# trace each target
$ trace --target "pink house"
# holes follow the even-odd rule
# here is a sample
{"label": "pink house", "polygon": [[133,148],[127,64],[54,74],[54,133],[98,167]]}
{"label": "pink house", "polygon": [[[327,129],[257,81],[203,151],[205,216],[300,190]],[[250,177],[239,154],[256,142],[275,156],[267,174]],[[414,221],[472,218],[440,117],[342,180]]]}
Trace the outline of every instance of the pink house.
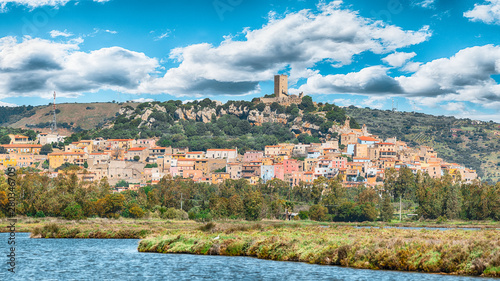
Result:
{"label": "pink house", "polygon": [[274,177],[281,180],[284,180],[284,167],[282,163],[279,163],[274,165]]}
{"label": "pink house", "polygon": [[243,162],[249,162],[256,161],[260,161],[260,159],[264,157],[264,153],[261,151],[246,151],[243,157]]}
{"label": "pink house", "polygon": [[293,159],[286,159],[284,160],[283,161],[284,173],[287,174],[292,174],[290,173],[295,172],[299,171],[299,164],[297,160]]}

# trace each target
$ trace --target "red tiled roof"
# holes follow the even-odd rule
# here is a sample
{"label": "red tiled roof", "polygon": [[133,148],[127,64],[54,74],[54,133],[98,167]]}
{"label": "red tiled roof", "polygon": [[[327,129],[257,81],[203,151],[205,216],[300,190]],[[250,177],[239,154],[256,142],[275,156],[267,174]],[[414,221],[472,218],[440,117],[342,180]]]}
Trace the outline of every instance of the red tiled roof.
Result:
{"label": "red tiled roof", "polygon": [[148,148],[144,147],[133,147],[135,148],[131,148],[127,151],[142,151]]}
{"label": "red tiled roof", "polygon": [[358,137],[359,140],[364,141],[377,141],[377,139],[370,137],[360,136],[362,137]]}
{"label": "red tiled roof", "polygon": [[133,141],[133,139],[108,139],[108,141]]}

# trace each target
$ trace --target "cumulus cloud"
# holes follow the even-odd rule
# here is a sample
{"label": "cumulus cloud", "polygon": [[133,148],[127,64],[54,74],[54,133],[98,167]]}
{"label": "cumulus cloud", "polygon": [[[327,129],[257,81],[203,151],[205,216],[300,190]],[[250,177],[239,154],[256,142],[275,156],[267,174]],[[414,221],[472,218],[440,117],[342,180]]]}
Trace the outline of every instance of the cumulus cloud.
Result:
{"label": "cumulus cloud", "polygon": [[384,61],[390,65],[394,67],[399,67],[403,66],[406,62],[415,56],[417,56],[415,52],[408,53],[402,52],[395,52],[382,59]]}
{"label": "cumulus cloud", "polygon": [[141,91],[153,93],[164,92],[180,95],[201,94],[245,94],[258,90],[258,82],[268,80],[281,70],[290,69],[290,82],[316,75],[315,71],[309,69],[319,62],[326,62],[336,66],[351,64],[353,56],[367,51],[379,54],[388,53],[400,48],[420,43],[428,39],[431,33],[426,26],[417,31],[406,31],[394,25],[387,25],[380,21],[373,21],[359,16],[356,12],[340,8],[342,1],[336,1],[329,4],[320,4],[317,11],[305,10],[287,14],[280,18],[274,17],[261,28],[253,30],[247,29],[243,30],[244,39],[238,41],[228,35],[219,46],[203,43],[173,49],[170,54],[170,58],[178,62],[180,66],[168,70],[161,79],[142,85]]}
{"label": "cumulus cloud", "polygon": [[483,22],[487,24],[495,24],[500,25],[500,0],[487,0],[484,5],[475,4],[473,9],[464,13],[464,17],[468,18],[472,21],[479,22],[477,21]]}
{"label": "cumulus cloud", "polygon": [[468,101],[485,104],[500,102],[500,88],[496,81],[490,76],[500,74],[500,46],[486,45],[463,49],[450,58],[444,58],[435,60],[424,64],[412,75],[408,77],[403,76],[395,78],[409,95],[434,97],[439,96],[448,96],[456,100],[463,101]]}
{"label": "cumulus cloud", "polygon": [[344,74],[323,76],[319,74],[309,78],[305,84],[294,91],[302,91],[313,94],[326,94],[341,93],[378,95],[385,94],[405,96],[427,106],[435,106],[439,103],[453,101],[461,102],[467,101],[482,105],[488,108],[500,109],[500,85],[491,77],[500,73],[500,46],[486,45],[463,49],[450,58],[443,58],[419,65],[415,72],[409,76],[390,77],[387,73],[387,68],[375,66],[365,68],[358,72]]}
{"label": "cumulus cloud", "polygon": [[74,40],[64,43],[57,43],[47,40],[26,37],[20,42],[14,37],[0,38],[0,98],[16,95],[21,96],[36,96],[49,97],[51,92],[55,90],[62,96],[76,96],[84,92],[92,92],[101,89],[109,89],[126,92],[134,92],[142,81],[150,79],[149,73],[154,73],[159,65],[157,60],[146,56],[145,54],[131,51],[118,47],[105,48],[89,52],[78,51],[81,40]]}
{"label": "cumulus cloud", "polygon": [[301,92],[315,94],[330,94],[334,93],[353,94],[373,94],[377,95],[388,94],[395,94],[402,93],[403,90],[397,81],[393,78],[387,75],[387,68],[380,66],[373,66],[365,68],[358,72],[354,72],[345,74],[328,75],[324,76],[317,74],[307,79],[307,83],[303,84],[297,90],[293,89],[289,90],[294,93]]}
{"label": "cumulus cloud", "polygon": [[53,30],[51,31],[50,32],[50,36],[53,38],[61,36],[64,37],[69,37],[74,35],[66,30],[62,31],[57,30]]}

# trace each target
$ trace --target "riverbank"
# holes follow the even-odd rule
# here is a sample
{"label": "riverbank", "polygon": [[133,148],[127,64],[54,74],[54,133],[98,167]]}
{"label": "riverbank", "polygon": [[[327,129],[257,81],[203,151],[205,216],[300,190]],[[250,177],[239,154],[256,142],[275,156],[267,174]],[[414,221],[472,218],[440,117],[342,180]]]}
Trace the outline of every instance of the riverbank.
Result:
{"label": "riverbank", "polygon": [[383,228],[356,228],[351,226],[327,225],[318,225],[289,222],[277,224],[255,223],[222,223],[208,224],[197,229],[172,229],[159,236],[146,238],[140,242],[138,250],[142,252],[171,253],[185,253],[203,255],[247,256],[280,261],[295,261],[326,265],[336,265],[357,268],[408,271],[494,277],[500,277],[500,232],[494,229],[474,230],[451,229],[443,231],[439,230]]}
{"label": "riverbank", "polygon": [[[33,218],[19,218],[16,224],[16,232],[29,232],[31,238],[87,238],[110,239],[142,239],[149,235],[159,234],[170,229],[193,229],[199,224],[193,221],[172,221],[157,219],[147,220],[121,219],[106,219],[98,218],[74,221],[55,218],[45,218],[41,219]],[[9,232],[7,219],[0,220],[0,232]]]}

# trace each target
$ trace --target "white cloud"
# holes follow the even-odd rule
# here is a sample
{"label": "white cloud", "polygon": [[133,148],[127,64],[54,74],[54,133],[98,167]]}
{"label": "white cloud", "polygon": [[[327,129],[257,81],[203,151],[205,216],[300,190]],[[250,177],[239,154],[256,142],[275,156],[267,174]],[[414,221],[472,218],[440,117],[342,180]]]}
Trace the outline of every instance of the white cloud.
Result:
{"label": "white cloud", "polygon": [[55,90],[62,96],[77,96],[84,92],[93,92],[103,89],[108,89],[125,92],[135,92],[140,83],[151,78],[149,73],[154,73],[159,65],[156,59],[147,57],[145,54],[131,51],[118,47],[104,48],[90,52],[79,51],[79,45],[83,40],[71,40],[65,43],[57,43],[47,40],[26,37],[19,43],[15,37],[0,38],[0,98],[11,96],[33,96],[50,97],[50,93]]}
{"label": "white cloud", "polygon": [[354,72],[345,74],[328,75],[324,76],[317,74],[307,79],[307,83],[301,86],[296,90],[292,89],[289,91],[294,93],[303,92],[307,94],[332,94],[336,93],[351,94],[373,94],[377,95],[388,94],[395,94],[402,93],[402,89],[397,81],[387,75],[387,68],[380,66],[374,66],[365,68],[358,72]]}
{"label": "white cloud", "polygon": [[119,32],[112,30],[107,30],[109,29],[105,30],[104,31],[111,34],[116,34]]}
{"label": "white cloud", "polygon": [[500,24],[500,0],[487,0],[484,5],[475,4],[473,9],[464,13],[464,17],[468,18],[472,21],[479,21],[483,22],[487,24]]}
{"label": "white cloud", "polygon": [[421,65],[419,69],[412,75],[408,77],[403,76],[395,78],[404,89],[407,94],[417,96],[430,97],[445,96],[448,100],[463,101],[468,101],[488,105],[500,103],[500,87],[497,82],[490,76],[500,74],[500,46],[486,45],[463,49],[450,58],[444,58],[435,60]]}
{"label": "white cloud", "polygon": [[395,52],[382,59],[384,61],[390,65],[394,67],[399,67],[403,66],[406,62],[415,56],[417,56],[415,52],[408,53],[402,52]]}
{"label": "white cloud", "polygon": [[453,111],[464,112],[466,109],[466,107],[464,103],[462,102],[450,102],[442,106],[443,108],[444,109],[448,111]]}
{"label": "white cloud", "polygon": [[169,37],[171,32],[172,31],[168,30],[167,31],[156,37],[155,36],[155,41],[156,41]]}
{"label": "white cloud", "polygon": [[382,109],[384,106],[384,102],[389,98],[386,96],[373,96],[363,100],[361,103],[363,106],[378,109]]}
{"label": "white cloud", "polygon": [[74,35],[66,30],[62,31],[57,30],[53,30],[51,31],[50,32],[50,36],[53,38],[61,36],[64,37],[69,37]]}
{"label": "white cloud", "polygon": [[[6,12],[7,10],[7,4],[12,4],[20,6],[26,6],[32,9],[45,6],[50,6],[54,7],[63,6],[65,5],[72,0],[0,0],[0,12]],[[101,3],[107,2],[112,0],[92,0],[95,2],[103,2]]]}
{"label": "white cloud", "polygon": [[426,8],[434,8],[434,4],[435,0],[422,0],[416,3],[415,4],[421,7]]}
{"label": "white cloud", "polygon": [[399,95],[408,97],[422,105],[434,107],[443,102],[462,102],[466,101],[482,105],[486,108],[500,109],[500,86],[491,76],[500,74],[500,46],[486,45],[463,49],[450,58],[441,58],[424,64],[414,65],[415,73],[409,76],[390,77],[387,73],[387,68],[380,66],[374,66],[365,68],[360,71],[346,74],[330,75],[323,76],[318,74],[309,78],[296,92],[303,92],[307,94],[332,94],[336,93],[382,95]]}
{"label": "white cloud", "polygon": [[146,102],[153,102],[154,100],[155,99],[147,98],[140,98],[131,100],[133,102],[143,103]]}
{"label": "white cloud", "polygon": [[179,62],[180,66],[168,70],[164,77],[140,86],[142,91],[150,93],[167,93],[181,95],[202,94],[246,94],[258,90],[258,82],[268,80],[281,70],[290,68],[290,80],[292,84],[299,79],[313,76],[317,73],[310,69],[319,62],[328,62],[336,66],[351,64],[353,56],[367,51],[379,54],[389,53],[397,49],[420,43],[428,39],[431,34],[427,26],[418,31],[404,31],[399,27],[364,18],[352,11],[340,8],[341,1],[336,1],[329,4],[321,4],[318,11],[304,10],[287,14],[280,19],[273,15],[267,24],[257,30],[243,29],[244,39],[238,41],[229,36],[218,46],[206,43],[202,43],[174,49],[170,54],[170,58]]}
{"label": "white cloud", "polygon": [[0,106],[5,107],[15,107],[19,106],[17,104],[9,103],[1,101],[0,102]]}

